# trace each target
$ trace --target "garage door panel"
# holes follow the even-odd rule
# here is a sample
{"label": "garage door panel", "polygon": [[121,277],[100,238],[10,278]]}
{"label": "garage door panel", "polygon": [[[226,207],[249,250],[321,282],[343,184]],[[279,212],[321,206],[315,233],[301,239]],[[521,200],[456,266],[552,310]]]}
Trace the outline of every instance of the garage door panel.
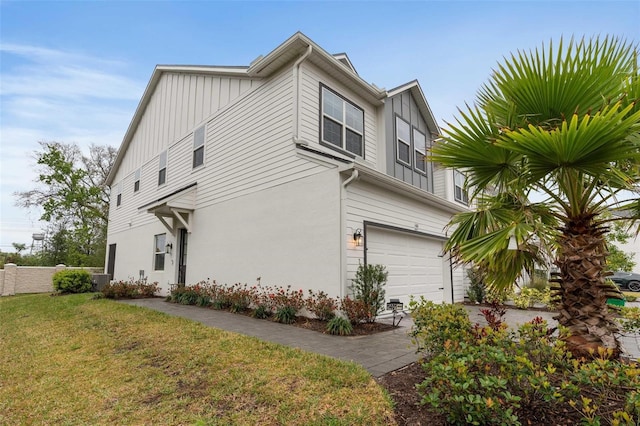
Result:
{"label": "garage door panel", "polygon": [[367,262],[371,264],[381,264],[387,267],[388,279],[386,287],[386,299],[398,298],[407,304],[410,295],[422,296],[435,302],[441,302],[443,298],[443,260],[439,255],[442,249],[442,242],[413,234],[371,227],[367,231]]}

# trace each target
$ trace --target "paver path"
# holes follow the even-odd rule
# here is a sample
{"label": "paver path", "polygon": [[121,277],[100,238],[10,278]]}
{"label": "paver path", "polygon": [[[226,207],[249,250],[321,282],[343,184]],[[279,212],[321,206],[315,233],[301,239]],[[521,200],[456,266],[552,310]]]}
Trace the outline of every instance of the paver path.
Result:
{"label": "paver path", "polygon": [[[208,326],[252,336],[261,339],[326,355],[343,360],[355,362],[365,367],[375,378],[402,367],[419,359],[408,335],[412,323],[409,317],[403,318],[399,327],[393,330],[366,336],[332,336],[292,326],[212,309],[169,303],[160,298],[125,300],[123,303],[147,308],[196,321]],[[526,311],[508,309],[504,319],[512,328],[526,322],[539,315],[552,325],[556,323],[551,317],[555,314],[548,312]],[[623,337],[623,343],[628,353],[635,358],[640,358],[640,336]],[[469,312],[471,321],[482,323],[483,319],[479,312],[480,307],[464,305]],[[391,322],[383,318],[383,322]]]}

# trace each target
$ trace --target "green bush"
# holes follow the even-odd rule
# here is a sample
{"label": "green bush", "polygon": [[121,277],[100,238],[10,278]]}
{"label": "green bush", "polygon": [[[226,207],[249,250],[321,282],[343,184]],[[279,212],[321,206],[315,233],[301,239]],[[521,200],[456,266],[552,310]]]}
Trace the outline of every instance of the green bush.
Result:
{"label": "green bush", "polygon": [[344,336],[352,334],[353,328],[351,322],[347,319],[339,316],[335,316],[327,322],[327,332],[333,335],[339,335]]}
{"label": "green bush", "polygon": [[457,345],[461,342],[472,340],[472,325],[467,312],[463,306],[452,304],[443,304],[437,305],[421,296],[419,300],[411,298],[409,305],[414,324],[410,332],[413,341],[418,347],[417,351],[432,355],[441,353],[452,345]]}
{"label": "green bush", "polygon": [[276,311],[274,317],[275,321],[285,324],[290,324],[295,322],[297,310],[291,306],[280,306]]}
{"label": "green bush", "polygon": [[533,307],[537,303],[548,305],[550,298],[550,290],[546,287],[543,291],[536,288],[528,287],[522,287],[520,294],[512,294],[511,298],[516,306],[521,309],[527,309]]}
{"label": "green bush", "polygon": [[90,292],[92,287],[91,274],[85,270],[62,270],[55,273],[52,278],[54,291],[55,290],[60,293],[81,293]]}
{"label": "green bush", "polygon": [[368,322],[374,322],[378,314],[384,309],[385,291],[383,288],[387,281],[388,273],[383,265],[360,264],[356,273],[356,276],[350,288],[355,299],[363,301],[367,308],[368,314],[366,320]]}
{"label": "green bush", "polygon": [[[640,393],[631,390],[640,389],[640,377],[637,364],[608,360],[604,353],[590,360],[572,359],[563,342],[566,331],[560,328],[560,337],[552,334],[543,320],[538,317],[513,332],[504,327],[470,326],[465,310],[453,305],[438,305],[422,300],[418,302],[412,300],[410,304],[415,324],[411,334],[421,351],[426,354],[423,364],[426,379],[417,387],[423,404],[428,404],[436,411],[446,416],[451,424],[526,424],[526,414],[534,412],[541,413],[537,421],[550,423],[550,419],[545,419],[545,412],[561,412],[571,409],[580,415],[582,424],[635,424],[640,418]],[[611,406],[620,407],[624,401],[624,410],[612,410]]]}

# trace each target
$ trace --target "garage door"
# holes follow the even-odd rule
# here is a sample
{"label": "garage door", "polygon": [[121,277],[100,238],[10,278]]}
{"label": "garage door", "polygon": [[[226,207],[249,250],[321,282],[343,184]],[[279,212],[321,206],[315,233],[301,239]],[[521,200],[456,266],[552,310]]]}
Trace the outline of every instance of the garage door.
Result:
{"label": "garage door", "polygon": [[367,263],[372,264],[381,264],[387,267],[388,275],[388,281],[386,287],[386,299],[397,298],[406,305],[409,301],[409,296],[423,296],[428,300],[438,303],[444,301],[444,258],[439,256],[442,250],[442,241],[419,236],[412,234],[377,228],[368,227],[366,231]]}

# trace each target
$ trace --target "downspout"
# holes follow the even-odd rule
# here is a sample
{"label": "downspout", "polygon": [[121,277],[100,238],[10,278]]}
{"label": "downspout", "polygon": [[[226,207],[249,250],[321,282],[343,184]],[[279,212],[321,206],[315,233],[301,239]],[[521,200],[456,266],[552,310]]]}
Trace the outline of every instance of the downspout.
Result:
{"label": "downspout", "polygon": [[346,228],[346,204],[347,195],[346,187],[359,178],[359,171],[354,169],[352,172],[351,176],[344,181],[341,186],[340,205],[340,227],[339,231],[340,253],[341,282],[340,285],[340,296],[341,300],[344,296],[346,286],[347,274],[347,263],[346,258],[347,254],[346,241],[344,240],[345,236],[344,232]]}
{"label": "downspout", "polygon": [[293,82],[293,90],[294,94],[293,99],[293,132],[292,139],[295,144],[304,143],[299,138],[299,119],[301,107],[299,99],[300,97],[300,76],[299,69],[303,61],[307,59],[312,52],[312,45],[308,45],[306,52],[294,63],[292,72]]}

